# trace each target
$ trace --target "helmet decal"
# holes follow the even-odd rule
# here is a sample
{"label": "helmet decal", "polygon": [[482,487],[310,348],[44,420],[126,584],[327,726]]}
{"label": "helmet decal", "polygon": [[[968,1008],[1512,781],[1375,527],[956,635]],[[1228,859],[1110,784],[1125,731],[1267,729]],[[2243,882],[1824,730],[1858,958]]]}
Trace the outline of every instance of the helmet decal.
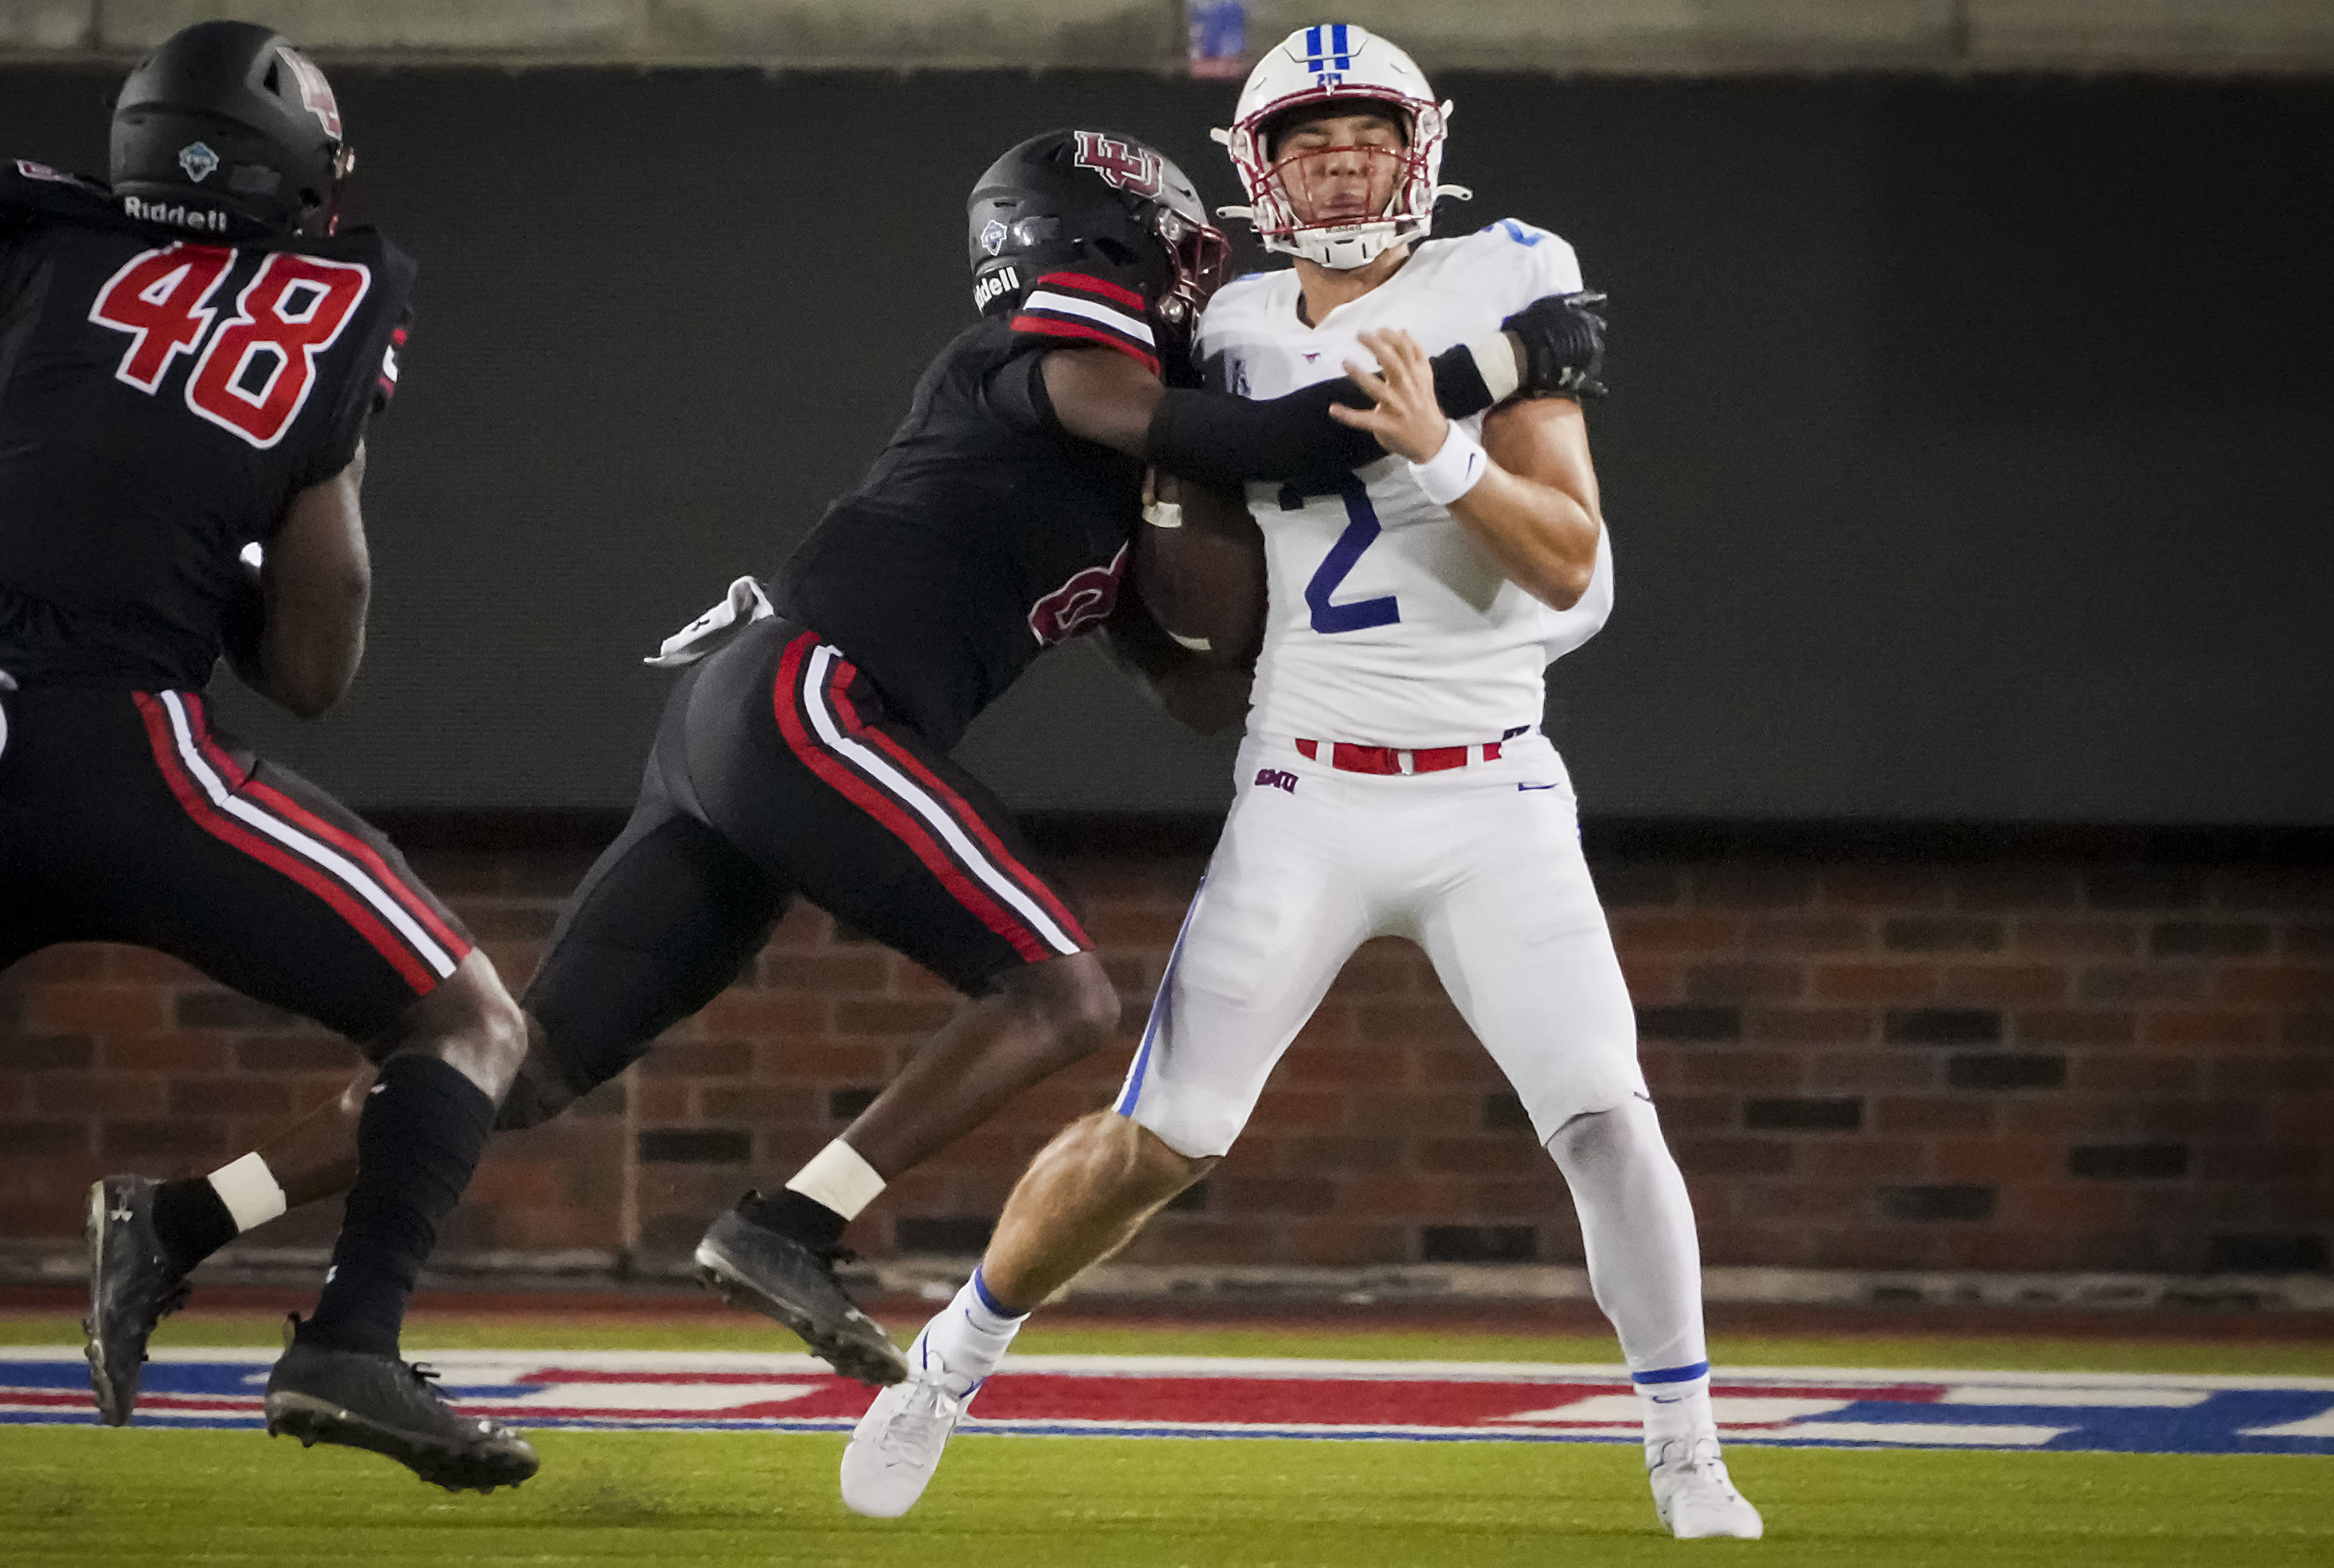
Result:
{"label": "helmet decal", "polygon": [[289,66],[298,84],[303,107],[316,118],[329,136],[337,139],[343,136],[342,125],[334,93],[322,71],[296,50],[286,45],[279,45],[277,53]]}
{"label": "helmet decal", "polygon": [[[1340,85],[1340,74],[1353,70],[1353,47],[1348,39],[1356,34],[1365,40],[1368,36],[1359,26],[1340,23],[1316,25],[1301,30],[1305,62],[1318,85]],[[1292,36],[1291,44],[1297,41]]]}
{"label": "helmet decal", "polygon": [[198,140],[181,149],[178,155],[177,162],[190,179],[199,184],[218,168],[221,161],[217,154],[204,142]]}
{"label": "helmet decal", "polygon": [[1095,131],[1077,130],[1075,166],[1095,171],[1114,188],[1129,190],[1144,197],[1156,197],[1162,188],[1162,170],[1161,156],[1150,148]]}
{"label": "helmet decal", "polygon": [[1005,224],[992,217],[980,231],[979,239],[982,248],[991,256],[999,255],[1009,235]]}

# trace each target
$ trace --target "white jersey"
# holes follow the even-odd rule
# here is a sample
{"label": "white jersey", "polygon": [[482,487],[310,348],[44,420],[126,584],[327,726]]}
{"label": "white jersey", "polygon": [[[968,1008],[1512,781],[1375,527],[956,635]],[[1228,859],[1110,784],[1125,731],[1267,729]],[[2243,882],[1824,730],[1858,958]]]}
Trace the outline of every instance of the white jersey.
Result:
{"label": "white jersey", "polygon": [[[1542,721],[1545,667],[1596,634],[1614,601],[1609,543],[1600,540],[1592,584],[1570,611],[1554,611],[1504,577],[1445,509],[1426,498],[1401,459],[1391,456],[1354,472],[1343,492],[1307,495],[1274,484],[1250,485],[1247,497],[1265,538],[1270,605],[1249,722],[1249,733],[1413,748],[1483,742]],[[1389,281],[1310,328],[1297,315],[1301,284],[1293,270],[1249,275],[1223,287],[1204,311],[1194,347],[1214,386],[1266,399],[1343,374],[1342,361],[1372,362],[1357,334],[1374,328],[1404,328],[1431,354],[1496,332],[1501,320],[1538,297],[1583,287],[1573,248],[1558,236],[1508,218],[1464,237],[1423,241]],[[1461,423],[1480,438],[1481,415]]]}

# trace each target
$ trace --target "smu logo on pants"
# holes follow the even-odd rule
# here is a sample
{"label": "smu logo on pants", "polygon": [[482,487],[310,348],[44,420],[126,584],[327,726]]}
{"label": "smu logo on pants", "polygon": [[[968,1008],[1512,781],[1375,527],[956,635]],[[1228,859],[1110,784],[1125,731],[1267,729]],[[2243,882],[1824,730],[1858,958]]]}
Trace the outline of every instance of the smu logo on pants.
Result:
{"label": "smu logo on pants", "polygon": [[1293,773],[1284,770],[1265,767],[1258,773],[1254,783],[1259,786],[1274,787],[1293,794],[1297,789],[1297,778]]}

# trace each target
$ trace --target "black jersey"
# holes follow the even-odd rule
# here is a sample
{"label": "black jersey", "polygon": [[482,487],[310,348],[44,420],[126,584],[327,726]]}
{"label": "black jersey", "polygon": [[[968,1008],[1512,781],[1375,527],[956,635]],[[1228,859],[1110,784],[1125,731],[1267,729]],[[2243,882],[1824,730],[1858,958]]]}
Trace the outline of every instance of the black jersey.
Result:
{"label": "black jersey", "polygon": [[1107,342],[1156,369],[1139,296],[1104,280],[1050,274],[1015,313],[993,313],[951,342],[923,372],[908,415],[859,487],[838,500],[776,575],[772,596],[783,613],[832,639],[873,679],[902,717],[944,751],[954,746],[974,717],[1007,688],[1044,649],[1099,627],[1114,610],[1141,500],[1143,464],[1064,431],[1037,374],[1045,351],[1075,343]]}
{"label": "black jersey", "polygon": [[370,413],[392,392],[416,267],[381,236],[364,228],[325,239],[217,244],[123,217],[103,188],[24,160],[0,160],[0,667],[25,683],[157,690],[201,688],[221,650],[221,618],[247,583],[237,553],[272,536],[296,492],[333,476],[352,461]]}

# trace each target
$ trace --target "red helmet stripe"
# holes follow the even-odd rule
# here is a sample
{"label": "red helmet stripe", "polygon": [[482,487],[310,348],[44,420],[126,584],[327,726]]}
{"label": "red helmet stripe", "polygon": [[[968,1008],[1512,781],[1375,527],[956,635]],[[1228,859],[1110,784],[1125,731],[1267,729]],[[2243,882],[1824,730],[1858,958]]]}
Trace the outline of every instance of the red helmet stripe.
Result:
{"label": "red helmet stripe", "polygon": [[1138,313],[1146,308],[1144,300],[1137,292],[1106,281],[1084,274],[1067,272],[1058,272],[1043,275],[1038,281],[1039,284],[1066,287],[1094,294],[1119,303]]}

